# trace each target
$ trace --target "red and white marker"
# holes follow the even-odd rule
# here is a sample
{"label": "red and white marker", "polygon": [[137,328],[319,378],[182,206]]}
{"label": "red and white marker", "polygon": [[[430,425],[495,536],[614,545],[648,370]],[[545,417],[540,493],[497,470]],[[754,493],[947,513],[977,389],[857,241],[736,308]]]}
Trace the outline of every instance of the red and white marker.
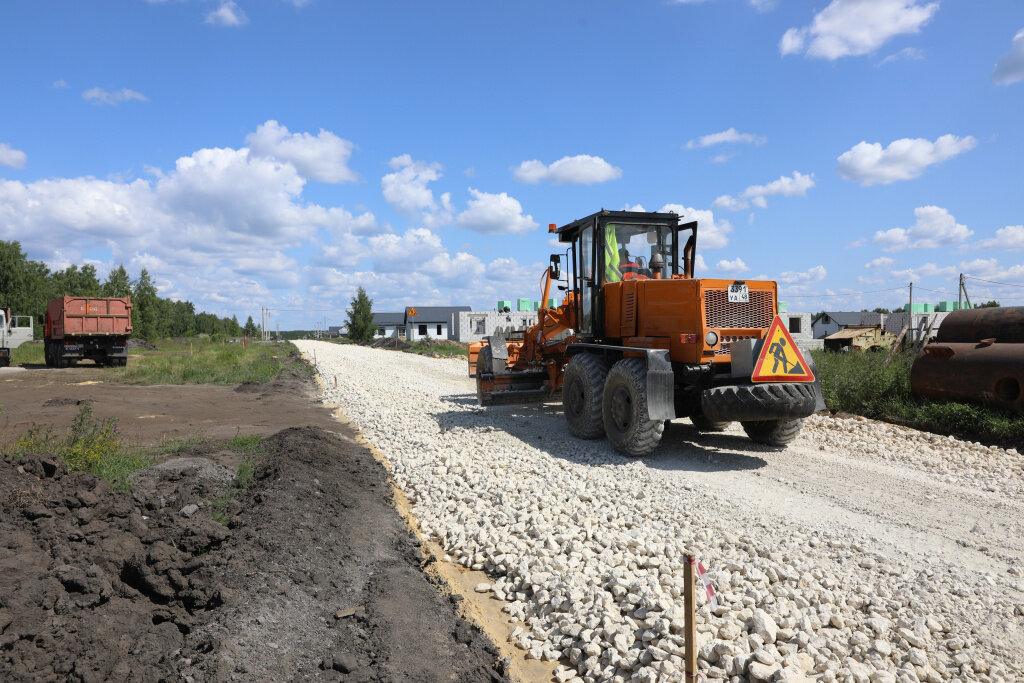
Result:
{"label": "red and white marker", "polygon": [[695,564],[696,574],[703,585],[708,601],[708,603],[712,612],[717,609],[718,605],[715,592],[710,579],[707,575],[707,571],[702,562],[698,561],[695,557],[690,563]]}

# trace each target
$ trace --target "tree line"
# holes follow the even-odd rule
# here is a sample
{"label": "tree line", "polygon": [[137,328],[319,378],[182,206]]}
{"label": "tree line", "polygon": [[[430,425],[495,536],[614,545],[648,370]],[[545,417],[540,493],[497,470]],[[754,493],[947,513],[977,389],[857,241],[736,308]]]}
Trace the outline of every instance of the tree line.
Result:
{"label": "tree line", "polygon": [[72,265],[62,270],[52,271],[42,262],[28,259],[19,241],[0,241],[0,307],[10,307],[13,316],[32,316],[36,338],[41,338],[44,318],[48,301],[63,296],[132,297],[132,316],[133,336],[149,340],[166,337],[179,337],[206,334],[236,337],[245,333],[255,337],[261,332],[250,316],[243,327],[235,316],[227,318],[204,312],[196,313],[194,303],[186,301],[175,301],[160,297],[147,269],[143,268],[136,279],[132,279],[122,264],[111,271],[102,283],[93,264]]}

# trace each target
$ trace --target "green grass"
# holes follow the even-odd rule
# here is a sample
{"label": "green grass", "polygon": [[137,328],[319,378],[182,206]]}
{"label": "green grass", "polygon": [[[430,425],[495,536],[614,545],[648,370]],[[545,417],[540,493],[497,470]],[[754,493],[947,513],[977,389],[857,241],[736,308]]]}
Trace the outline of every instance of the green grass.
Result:
{"label": "green grass", "polygon": [[238,466],[234,483],[212,502],[212,508],[211,515],[214,520],[226,526],[230,523],[227,509],[232,500],[247,492],[254,480],[255,469],[259,461],[265,454],[266,450],[262,437],[255,435],[241,437],[237,436],[226,443],[227,448],[244,456],[243,461]]}
{"label": "green grass", "polygon": [[203,384],[232,385],[247,382],[266,382],[276,377],[285,365],[291,362],[289,357],[295,347],[289,343],[250,344],[244,349],[241,344],[222,344],[210,341],[197,341],[192,343],[170,342],[159,342],[157,350],[132,351],[128,366],[124,368],[113,368],[109,375],[112,381],[120,381],[131,384]]}
{"label": "green grass", "polygon": [[449,341],[433,342],[417,341],[409,344],[403,351],[424,355],[430,355],[435,354],[446,357],[468,356],[468,345],[458,343]]}
{"label": "green grass", "polygon": [[941,434],[952,434],[977,440],[1013,445],[1024,443],[1024,417],[1009,413],[997,407],[950,401],[935,401],[914,396],[910,389],[910,372],[914,358],[909,354],[897,354],[889,364],[885,363],[887,353],[841,353],[814,351],[812,355],[816,364],[826,405],[831,409],[896,423]]}
{"label": "green grass", "polygon": [[[240,344],[227,344],[211,339],[181,340],[158,340],[156,349],[132,349],[129,353],[129,362],[126,368],[102,368],[105,381],[144,385],[165,384],[203,384],[232,385],[247,382],[264,382],[275,378],[287,364],[295,364],[308,374],[305,364],[293,362],[290,355],[297,350],[291,343],[249,343],[245,348]],[[43,345],[21,345],[12,352],[12,365],[45,364]],[[89,362],[80,367],[93,367]]]}
{"label": "green grass", "polygon": [[50,427],[34,425],[18,440],[7,454],[19,459],[27,454],[54,454],[66,462],[69,472],[85,471],[94,473],[109,483],[112,487],[124,490],[129,489],[128,477],[132,472],[152,465],[156,460],[143,450],[126,446],[119,437],[116,420],[110,418],[99,420],[93,416],[90,402],[82,405],[68,430],[59,432]]}
{"label": "green grass", "polygon": [[45,361],[44,356],[44,346],[41,344],[23,344],[12,351],[11,362],[12,366],[29,365],[43,365]]}

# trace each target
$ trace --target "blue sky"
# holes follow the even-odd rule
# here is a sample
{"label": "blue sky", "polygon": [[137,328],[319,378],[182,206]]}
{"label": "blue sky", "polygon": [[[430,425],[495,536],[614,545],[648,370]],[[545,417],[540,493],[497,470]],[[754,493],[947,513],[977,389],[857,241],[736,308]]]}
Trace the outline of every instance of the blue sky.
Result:
{"label": "blue sky", "polygon": [[[955,299],[958,274],[1024,286],[1024,6],[1019,1],[833,0],[748,0],[482,3],[344,2],[333,0],[127,0],[107,3],[55,2],[7,3],[0,12],[0,93],[0,239],[19,239],[30,256],[57,268],[89,260],[103,273],[123,262],[133,275],[146,266],[165,296],[191,299],[201,309],[244,317],[267,305],[282,329],[338,322],[357,285],[365,286],[380,311],[412,304],[466,304],[490,310],[497,300],[539,295],[537,283],[551,250],[546,229],[604,208],[674,209],[700,221],[700,276],[776,279],[791,310],[840,310],[902,305],[911,280],[918,300]],[[968,280],[970,296],[1024,305],[1024,289]]]}

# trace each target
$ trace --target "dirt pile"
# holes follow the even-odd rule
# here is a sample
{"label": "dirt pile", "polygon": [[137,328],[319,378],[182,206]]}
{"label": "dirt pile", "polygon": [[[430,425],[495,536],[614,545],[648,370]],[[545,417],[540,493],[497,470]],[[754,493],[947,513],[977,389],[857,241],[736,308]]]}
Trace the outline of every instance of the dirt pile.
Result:
{"label": "dirt pile", "polygon": [[[383,468],[352,435],[343,438],[314,427],[289,428],[265,440],[266,452],[247,491],[237,489],[232,471],[212,459],[208,444],[132,475],[133,493],[112,490],[93,474],[68,474],[63,461],[46,455],[0,460],[0,667],[4,680],[280,680],[313,679],[364,681],[423,680],[502,681],[495,649],[476,628],[457,616],[453,601],[439,593],[424,574],[418,545],[391,504],[389,480]],[[211,518],[214,500],[229,519],[229,529]]]}
{"label": "dirt pile", "polygon": [[177,671],[173,656],[185,643],[187,635],[206,618],[204,612],[221,606],[225,596],[206,568],[204,558],[230,536],[227,529],[206,516],[183,517],[177,508],[142,505],[125,492],[111,490],[100,478],[83,472],[69,475],[62,460],[46,456],[27,456],[18,462],[0,459],[0,668],[13,680],[50,680],[157,679]]}
{"label": "dirt pile", "polygon": [[317,428],[289,428],[267,439],[265,445],[270,453],[255,470],[255,481],[232,524],[233,536],[213,560],[218,581],[246,599],[228,604],[195,637],[217,643],[217,657],[200,657],[183,673],[197,680],[262,677],[273,679],[334,678],[359,681],[425,680],[505,681],[494,668],[498,653],[476,628],[455,615],[452,603],[441,597],[422,572],[419,545],[390,503],[390,490],[386,472],[365,447]]}

